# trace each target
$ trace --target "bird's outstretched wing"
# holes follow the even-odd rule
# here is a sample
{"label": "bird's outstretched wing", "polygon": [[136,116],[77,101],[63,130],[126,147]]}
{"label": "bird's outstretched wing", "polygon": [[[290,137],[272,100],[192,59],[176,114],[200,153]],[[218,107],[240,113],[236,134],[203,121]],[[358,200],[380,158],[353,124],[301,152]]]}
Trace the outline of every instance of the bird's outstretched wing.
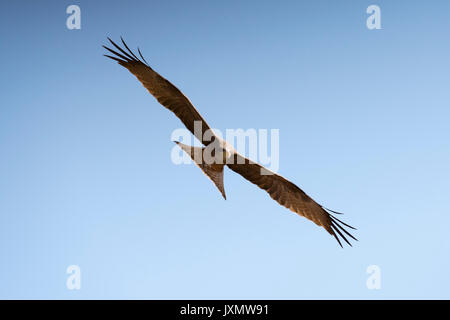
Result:
{"label": "bird's outstretched wing", "polygon": [[233,156],[233,160],[226,163],[228,167],[265,191],[269,194],[271,198],[292,211],[314,222],[318,225],[324,227],[330,234],[334,236],[342,248],[342,245],[339,236],[351,246],[346,236],[358,240],[346,230],[345,227],[355,229],[332,215],[330,212],[340,214],[340,213],[324,208],[316,202],[298,187],[294,184],[281,176],[274,173],[254,162],[236,153]]}
{"label": "bird's outstretched wing", "polygon": [[[116,50],[103,46],[107,50],[115,56],[104,55],[116,61],[121,65],[129,70],[158,101],[160,103],[171,111],[181,120],[188,130],[192,132],[197,138],[201,142],[208,146],[211,141],[203,141],[204,134],[208,129],[212,132],[209,126],[186,96],[181,91],[151,68],[144,59],[139,49],[140,60],[127,46],[123,39],[121,38],[124,48],[120,47],[110,39],[109,40]],[[200,130],[194,131],[194,125],[197,120]]]}

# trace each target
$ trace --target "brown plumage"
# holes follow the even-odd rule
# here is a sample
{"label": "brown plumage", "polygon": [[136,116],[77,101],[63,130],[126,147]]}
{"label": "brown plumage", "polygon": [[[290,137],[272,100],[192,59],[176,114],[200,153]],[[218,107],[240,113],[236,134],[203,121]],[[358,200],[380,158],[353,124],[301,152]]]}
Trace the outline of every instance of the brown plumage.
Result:
{"label": "brown plumage", "polygon": [[[225,162],[207,164],[202,161],[205,148],[192,147],[176,142],[182,149],[191,156],[194,161],[213,182],[226,199],[223,184],[223,169],[224,165],[267,192],[271,198],[292,211],[312,221],[326,230],[335,237],[342,248],[340,237],[351,246],[346,236],[358,240],[345,229],[345,227],[355,229],[332,215],[332,213],[341,214],[325,208],[316,202],[293,183],[258,164],[242,156],[233,149],[227,147],[226,143],[213,134],[211,141],[203,141],[204,133],[211,129],[187,97],[178,89],[149,66],[138,49],[141,60],[131,51],[122,39],[124,50],[108,38],[117,51],[107,47],[102,46],[115,56],[105,55],[129,70],[160,103],[173,112],[194,135],[206,146],[217,140],[228,151]],[[201,125],[200,130],[195,130],[194,124],[197,120]],[[200,156],[194,157],[195,153]]]}
{"label": "brown plumage", "polygon": [[208,164],[204,159],[203,153],[205,148],[199,147],[189,146],[179,142],[175,142],[179,147],[191,157],[193,161],[205,174],[216,186],[221,193],[224,199],[226,199],[226,196],[224,188],[223,179],[223,172],[224,164],[213,164],[215,163]]}

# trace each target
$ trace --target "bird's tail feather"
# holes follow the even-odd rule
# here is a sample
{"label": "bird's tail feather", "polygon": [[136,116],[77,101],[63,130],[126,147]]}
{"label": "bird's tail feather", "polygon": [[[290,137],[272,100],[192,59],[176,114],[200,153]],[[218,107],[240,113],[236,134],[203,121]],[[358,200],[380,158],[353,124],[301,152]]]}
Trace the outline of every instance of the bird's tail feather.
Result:
{"label": "bird's tail feather", "polygon": [[226,196],[224,188],[223,179],[223,171],[224,165],[208,164],[203,161],[203,152],[205,148],[199,147],[194,147],[183,144],[175,141],[176,144],[185,152],[190,156],[193,161],[203,172],[215,185],[221,193],[226,201]]}

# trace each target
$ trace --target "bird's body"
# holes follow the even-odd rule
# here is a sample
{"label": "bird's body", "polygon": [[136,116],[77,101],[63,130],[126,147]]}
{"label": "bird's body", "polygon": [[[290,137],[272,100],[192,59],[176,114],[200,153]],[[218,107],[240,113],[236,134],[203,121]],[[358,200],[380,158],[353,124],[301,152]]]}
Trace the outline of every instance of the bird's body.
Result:
{"label": "bird's body", "polygon": [[[341,221],[330,213],[339,213],[325,208],[316,202],[292,182],[239,154],[232,146],[215,134],[190,101],[182,92],[152,69],[147,63],[138,49],[141,60],[131,51],[122,39],[126,51],[109,39],[111,43],[118,51],[103,46],[116,56],[104,55],[114,60],[129,70],[160,103],[174,113],[194,136],[206,146],[204,147],[192,147],[176,142],[183,151],[190,155],[195,164],[211,179],[226,200],[225,190],[223,183],[223,172],[225,166],[239,174],[268,193],[272,199],[294,212],[310,220],[326,229],[338,242],[342,246],[338,236],[351,245],[345,235],[355,239],[344,227],[354,228]],[[212,139],[204,139],[207,135]]]}

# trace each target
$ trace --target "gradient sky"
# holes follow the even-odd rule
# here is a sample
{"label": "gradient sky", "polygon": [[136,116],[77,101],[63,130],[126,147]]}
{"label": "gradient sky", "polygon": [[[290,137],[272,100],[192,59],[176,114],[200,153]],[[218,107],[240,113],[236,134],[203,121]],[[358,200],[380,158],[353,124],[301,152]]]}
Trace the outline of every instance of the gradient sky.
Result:
{"label": "gradient sky", "polygon": [[[185,299],[203,298],[308,299],[316,298],[335,299],[450,298],[449,182],[450,178],[450,89],[449,1],[84,1],[61,1],[11,0],[0,2],[1,63],[0,152],[0,298],[47,298],[70,299],[116,298]],[[156,102],[128,71],[102,56],[107,35],[117,40],[122,35],[132,48],[139,46],[150,65],[184,91],[211,126],[224,130],[228,128],[280,129],[280,172],[325,206],[345,213],[343,220],[357,227],[358,243],[343,249],[322,229],[273,202],[267,194],[228,169],[225,173],[225,188],[229,199],[225,202],[210,181],[194,166],[175,166],[170,159],[172,130],[183,127],[179,120]],[[73,3],[81,6],[81,30],[66,29],[66,8]],[[381,7],[382,30],[368,30],[366,8],[373,3]],[[66,267],[77,264],[81,269],[81,290],[66,289]],[[377,264],[381,269],[381,290],[368,290],[366,267]]]}

